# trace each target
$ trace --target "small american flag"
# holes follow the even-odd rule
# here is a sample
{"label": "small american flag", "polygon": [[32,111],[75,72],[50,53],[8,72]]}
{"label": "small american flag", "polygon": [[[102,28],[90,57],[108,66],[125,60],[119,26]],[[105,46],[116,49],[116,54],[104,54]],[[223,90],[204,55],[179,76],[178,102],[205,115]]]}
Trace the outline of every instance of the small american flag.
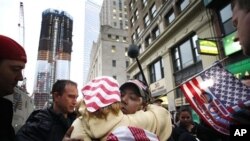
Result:
{"label": "small american flag", "polygon": [[221,64],[218,63],[213,66],[199,74],[198,76],[193,78],[185,83],[181,85],[181,89],[188,101],[192,107],[199,115],[199,116],[216,130],[224,134],[229,135],[229,126],[232,124],[238,124],[241,122],[233,116],[235,113],[239,112],[243,109],[247,109],[248,114],[250,113],[249,109],[250,105],[250,87],[243,84],[240,80],[235,77],[229,72],[223,68]]}

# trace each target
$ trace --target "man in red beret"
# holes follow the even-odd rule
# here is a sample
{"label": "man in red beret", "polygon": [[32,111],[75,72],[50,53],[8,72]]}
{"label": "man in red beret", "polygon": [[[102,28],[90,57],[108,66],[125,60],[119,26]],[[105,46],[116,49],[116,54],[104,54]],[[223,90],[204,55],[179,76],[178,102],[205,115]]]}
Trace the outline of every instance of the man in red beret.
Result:
{"label": "man in red beret", "polygon": [[24,68],[27,61],[26,56],[25,50],[22,46],[12,39],[3,35],[0,35],[0,105],[1,109],[0,118],[0,141],[14,141],[15,135],[14,128],[13,130],[12,123],[13,113],[12,102],[3,97],[14,93],[14,87],[17,85],[18,81],[22,81],[23,79],[22,71]]}

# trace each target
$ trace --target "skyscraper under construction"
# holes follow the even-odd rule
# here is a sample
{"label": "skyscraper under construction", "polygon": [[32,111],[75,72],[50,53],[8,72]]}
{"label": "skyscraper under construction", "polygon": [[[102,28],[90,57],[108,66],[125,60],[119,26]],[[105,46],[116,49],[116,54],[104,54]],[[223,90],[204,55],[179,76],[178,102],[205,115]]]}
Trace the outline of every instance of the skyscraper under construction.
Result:
{"label": "skyscraper under construction", "polygon": [[72,47],[72,40],[73,20],[71,16],[64,11],[60,11],[52,9],[46,9],[42,14],[42,18],[40,38],[38,52],[37,65],[37,69],[34,90],[35,109],[40,109],[45,107],[51,103],[52,99],[50,93],[53,84],[56,80],[61,79],[69,79],[70,75],[70,67]]}

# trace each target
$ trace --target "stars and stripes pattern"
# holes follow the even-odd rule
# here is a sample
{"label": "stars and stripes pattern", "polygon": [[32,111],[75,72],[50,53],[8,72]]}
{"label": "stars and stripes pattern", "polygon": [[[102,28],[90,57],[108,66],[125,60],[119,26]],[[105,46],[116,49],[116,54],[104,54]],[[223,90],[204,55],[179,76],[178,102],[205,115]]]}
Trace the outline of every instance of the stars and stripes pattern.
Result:
{"label": "stars and stripes pattern", "polygon": [[107,76],[103,76],[95,78],[94,79],[86,84],[82,89],[83,99],[89,112],[94,112],[103,107],[105,107],[114,103],[115,102],[121,101],[120,96],[119,86],[118,82],[114,78]]}
{"label": "stars and stripes pattern", "polygon": [[119,127],[113,131],[113,132],[108,135],[107,140],[108,141],[159,141],[159,139],[156,134],[155,134],[144,129],[139,128],[135,127],[127,126],[129,127],[123,126],[121,127]]}
{"label": "stars and stripes pattern", "polygon": [[229,134],[229,126],[232,124],[238,124],[240,121],[233,117],[234,113],[238,112],[244,108],[249,110],[250,104],[250,87],[243,84],[240,80],[235,77],[229,72],[223,68],[221,64],[218,63],[210,68],[201,73],[200,75],[181,85],[181,89],[190,104],[193,108],[199,115],[200,117],[215,129],[220,132],[227,135]]}

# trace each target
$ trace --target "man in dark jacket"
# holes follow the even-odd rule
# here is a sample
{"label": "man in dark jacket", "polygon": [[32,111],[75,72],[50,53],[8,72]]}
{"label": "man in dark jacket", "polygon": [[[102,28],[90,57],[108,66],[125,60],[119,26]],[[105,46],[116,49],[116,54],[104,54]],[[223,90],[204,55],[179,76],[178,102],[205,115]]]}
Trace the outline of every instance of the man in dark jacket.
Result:
{"label": "man in dark jacket", "polygon": [[22,46],[17,43],[17,42],[10,38],[2,35],[0,35],[0,105],[1,109],[0,118],[0,141],[14,141],[15,133],[12,124],[13,113],[12,102],[3,97],[14,93],[14,87],[17,85],[18,81],[22,81],[23,79],[22,71],[24,68],[27,61],[26,58],[26,54]]}
{"label": "man in dark jacket", "polygon": [[51,94],[52,94],[53,98],[53,106],[49,108],[35,111],[30,115],[25,124],[17,133],[16,138],[17,141],[62,141],[62,140],[74,119],[76,118],[76,114],[74,114],[74,110],[76,106],[78,94],[77,85],[75,82],[68,80],[57,80],[53,86]]}

